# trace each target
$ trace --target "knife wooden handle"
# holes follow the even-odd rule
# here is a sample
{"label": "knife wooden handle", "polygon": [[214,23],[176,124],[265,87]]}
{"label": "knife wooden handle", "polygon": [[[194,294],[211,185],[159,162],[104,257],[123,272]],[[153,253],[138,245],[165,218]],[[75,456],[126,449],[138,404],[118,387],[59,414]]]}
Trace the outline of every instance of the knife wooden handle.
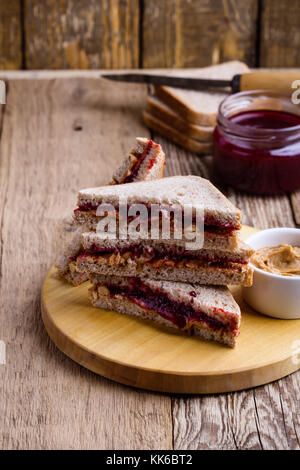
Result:
{"label": "knife wooden handle", "polygon": [[292,93],[292,91],[300,85],[300,83],[292,89],[292,83],[296,80],[300,80],[300,72],[287,72],[265,71],[259,72],[252,72],[240,75],[239,80],[239,90],[244,91],[258,89],[266,89]]}

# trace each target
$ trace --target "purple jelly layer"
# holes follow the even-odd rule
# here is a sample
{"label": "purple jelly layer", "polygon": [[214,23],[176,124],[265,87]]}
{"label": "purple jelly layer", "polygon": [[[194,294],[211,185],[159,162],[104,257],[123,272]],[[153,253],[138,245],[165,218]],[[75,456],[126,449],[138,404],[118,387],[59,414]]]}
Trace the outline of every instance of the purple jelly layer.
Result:
{"label": "purple jelly layer", "polygon": [[[228,323],[224,323],[215,318],[209,316],[203,312],[195,310],[192,306],[192,304],[189,306],[182,303],[177,303],[170,300],[166,294],[157,291],[153,291],[147,286],[136,280],[135,287],[128,285],[130,286],[125,287],[107,285],[110,291],[110,297],[114,298],[119,295],[133,302],[142,308],[156,312],[162,317],[177,326],[178,328],[183,329],[190,326],[194,322],[204,323],[210,328],[214,330],[222,329],[226,331],[234,332],[236,330],[237,326],[236,320],[233,315],[228,316]],[[224,313],[226,313],[223,309],[218,309]],[[192,298],[190,302],[194,302]]]}
{"label": "purple jelly layer", "polygon": [[239,265],[244,265],[248,264],[248,260],[237,260],[229,256],[205,255],[197,254],[196,256],[194,251],[187,251],[185,250],[181,253],[176,253],[171,247],[167,248],[162,252],[152,247],[142,247],[138,245],[132,245],[120,248],[100,248],[93,244],[88,250],[84,250],[80,255],[80,257],[92,256],[96,257],[108,254],[118,254],[122,255],[130,251],[132,259],[137,259],[141,257],[145,258],[144,262],[154,262],[162,259],[174,261],[176,263],[183,261],[196,261],[212,267],[217,267],[224,268],[228,267],[228,263],[234,263],[235,267],[239,268]]}

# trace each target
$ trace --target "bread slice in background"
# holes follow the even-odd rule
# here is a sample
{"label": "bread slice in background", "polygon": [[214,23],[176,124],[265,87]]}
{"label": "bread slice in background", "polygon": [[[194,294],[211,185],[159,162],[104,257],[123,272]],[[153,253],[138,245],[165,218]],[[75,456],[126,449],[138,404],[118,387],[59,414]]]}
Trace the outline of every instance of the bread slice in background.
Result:
{"label": "bread slice in background", "polygon": [[165,124],[169,126],[190,138],[195,139],[201,142],[205,142],[207,143],[212,142],[214,126],[199,126],[191,123],[183,118],[158,98],[154,95],[148,97],[147,102],[147,106],[146,110],[151,116],[161,121]]}
{"label": "bread slice in background", "polygon": [[192,138],[170,126],[146,111],[144,111],[143,116],[145,123],[150,129],[156,132],[174,142],[180,146],[183,147],[192,152],[200,154],[210,154],[212,151],[212,143],[205,142],[201,142],[198,140]]}
{"label": "bread slice in background", "polygon": [[[216,117],[219,105],[228,94],[230,90],[219,91],[215,89],[199,91],[190,90],[175,88],[164,86],[155,86],[155,93],[158,98],[181,116],[181,118],[195,124],[203,126],[214,126],[216,123]],[[186,69],[170,71],[168,74],[183,77],[221,79],[231,79],[235,75],[249,72],[247,65],[239,61],[232,61],[199,69]]]}

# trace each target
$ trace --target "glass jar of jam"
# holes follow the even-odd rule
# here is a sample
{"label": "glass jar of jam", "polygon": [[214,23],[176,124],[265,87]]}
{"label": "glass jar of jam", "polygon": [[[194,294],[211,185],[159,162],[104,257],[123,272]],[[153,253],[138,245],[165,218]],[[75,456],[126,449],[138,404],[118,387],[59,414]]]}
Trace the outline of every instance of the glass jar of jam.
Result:
{"label": "glass jar of jam", "polygon": [[284,96],[276,92],[264,90],[255,90],[229,95],[220,105],[217,120],[217,125],[214,132],[214,171],[217,178],[221,181],[238,189],[258,194],[278,194],[291,191],[300,188],[300,107],[292,103],[291,96]]}

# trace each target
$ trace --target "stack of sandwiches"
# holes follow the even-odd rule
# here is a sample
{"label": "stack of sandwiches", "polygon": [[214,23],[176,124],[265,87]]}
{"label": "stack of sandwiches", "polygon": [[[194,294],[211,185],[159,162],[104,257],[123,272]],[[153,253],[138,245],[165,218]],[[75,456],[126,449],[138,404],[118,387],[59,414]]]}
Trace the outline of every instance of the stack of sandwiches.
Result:
{"label": "stack of sandwiches", "polygon": [[[241,224],[241,214],[208,180],[195,176],[177,176],[149,181],[142,181],[134,183],[86,189],[79,192],[75,220],[91,230],[81,235],[82,249],[76,260],[76,272],[88,274],[92,284],[90,295],[93,306],[105,309],[112,309],[122,313],[138,316],[171,327],[234,347],[239,331],[241,316],[239,307],[227,287],[228,284],[248,286],[252,284],[252,270],[248,262],[253,251],[239,239]],[[126,200],[126,217],[132,205],[140,204],[149,209],[151,205],[157,206],[163,215],[168,208],[202,207],[204,232],[203,246],[198,249],[187,249],[185,236],[174,238],[174,219],[170,218],[170,237],[153,239],[151,235],[151,210],[147,212],[148,236],[143,235],[131,237],[117,230],[113,235],[110,231],[94,231],[104,216],[98,213],[99,206],[112,207],[120,226],[120,199]],[[127,224],[136,218],[128,217]],[[195,224],[194,217],[191,225]]]}
{"label": "stack of sandwiches", "polygon": [[[57,263],[58,274],[73,285],[78,285],[90,278],[92,285],[89,294],[93,306],[139,317],[209,340],[214,340],[234,348],[238,336],[241,319],[240,309],[228,289],[229,284],[248,286],[252,284],[252,270],[248,263],[253,250],[240,240],[241,214],[208,180],[195,176],[176,176],[162,179],[165,162],[165,156],[160,145],[148,139],[138,138],[136,147],[115,172],[109,185],[80,191],[78,195],[78,206],[74,212],[74,218],[79,228],[71,244]],[[141,203],[146,210],[146,231],[124,232],[122,222],[126,219],[126,227],[137,221],[139,216],[130,214],[130,208]],[[194,208],[201,208],[202,220],[202,233],[201,246],[192,248],[186,242],[186,229],[196,234],[198,228]],[[192,208],[190,226],[186,226],[181,219],[181,237],[176,230],[179,214],[172,210],[176,208],[182,209],[182,215],[186,207]],[[109,219],[112,211],[115,217],[114,231],[107,225],[106,229],[99,231],[99,223]],[[170,229],[167,237],[161,236],[164,217],[168,220]],[[153,238],[151,229],[154,221],[158,224],[159,235]],[[113,208],[99,212],[99,207]],[[156,207],[159,212],[153,213],[150,207]]]}
{"label": "stack of sandwiches", "polygon": [[[228,91],[194,91],[163,86],[160,87],[156,86],[153,95],[148,97],[146,109],[144,113],[144,120],[148,127],[178,144],[195,153],[210,153],[212,149],[213,130],[216,123],[216,119],[218,108],[223,99],[227,96]],[[244,63],[237,61],[233,61],[200,69],[189,69],[168,71],[168,74],[186,77],[203,78],[230,79],[236,74],[244,73],[249,71],[248,67]]]}

